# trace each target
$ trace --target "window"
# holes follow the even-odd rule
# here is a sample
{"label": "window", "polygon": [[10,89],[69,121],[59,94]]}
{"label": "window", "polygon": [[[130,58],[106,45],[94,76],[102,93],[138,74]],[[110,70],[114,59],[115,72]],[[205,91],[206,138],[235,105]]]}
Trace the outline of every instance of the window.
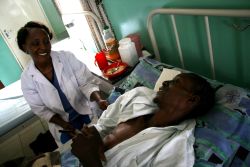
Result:
{"label": "window", "polygon": [[95,41],[95,39],[94,39],[88,22],[87,19],[83,13],[84,9],[82,5],[80,0],[55,0],[55,2],[61,14],[64,24],[65,25],[68,32],[71,40],[73,41],[75,46],[77,46],[81,48],[88,53],[93,53],[97,52],[99,48],[97,44],[100,41]]}

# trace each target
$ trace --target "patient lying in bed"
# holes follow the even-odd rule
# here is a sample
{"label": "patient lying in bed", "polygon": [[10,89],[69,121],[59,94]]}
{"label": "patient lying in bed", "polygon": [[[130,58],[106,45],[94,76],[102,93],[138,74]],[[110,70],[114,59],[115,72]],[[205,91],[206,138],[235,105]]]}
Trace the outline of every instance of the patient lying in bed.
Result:
{"label": "patient lying in bed", "polygon": [[[150,89],[143,87],[137,88],[126,93],[117,99],[115,103],[109,106],[98,121],[95,127],[87,127],[83,128],[83,134],[77,135],[73,140],[72,151],[82,162],[84,167],[89,166],[155,166],[163,165],[166,166],[193,166],[194,162],[193,144],[194,142],[193,131],[195,124],[194,118],[203,114],[211,108],[214,102],[214,91],[206,80],[194,74],[188,73],[184,73],[176,76],[173,80],[163,82],[162,86],[157,93]],[[101,159],[104,159],[104,153],[105,151],[106,162],[102,164]]]}

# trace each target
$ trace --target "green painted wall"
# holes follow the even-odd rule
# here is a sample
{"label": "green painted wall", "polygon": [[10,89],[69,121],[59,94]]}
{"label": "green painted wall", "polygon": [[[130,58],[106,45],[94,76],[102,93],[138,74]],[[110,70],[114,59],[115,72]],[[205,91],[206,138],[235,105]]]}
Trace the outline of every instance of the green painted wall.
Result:
{"label": "green painted wall", "polygon": [[43,9],[46,14],[47,17],[55,33],[55,35],[58,41],[59,41],[68,37],[70,37],[69,36],[63,23],[62,18],[61,18],[59,13],[56,9],[55,5],[54,4],[51,0],[40,0],[41,5]]}
{"label": "green painted wall", "polygon": [[[156,0],[103,0],[104,7],[113,27],[118,40],[131,33],[140,33],[142,42],[146,49],[153,53],[146,26],[147,15],[152,10],[156,8],[239,8],[237,9],[246,8],[250,9],[250,0],[239,0],[235,1],[221,0]],[[250,39],[250,28],[242,32],[236,30],[232,28],[232,24],[245,25],[250,23],[250,19],[230,19],[222,17],[209,17],[214,53],[214,57],[216,73],[216,79],[220,81],[235,84],[241,86],[250,88],[250,75],[249,71],[250,55],[249,51]],[[209,56],[205,31],[204,20],[202,17],[181,16],[176,16],[176,22],[182,48],[184,55],[185,68],[189,70],[211,78],[212,76],[209,61]],[[180,62],[175,44],[171,22],[162,21],[165,19],[170,20],[169,16],[156,16],[153,21],[157,24],[154,29],[159,47],[162,62],[181,67]]]}
{"label": "green painted wall", "polygon": [[7,45],[1,35],[0,37],[0,79],[5,86],[6,86],[20,79],[21,72],[22,72],[21,68],[17,62],[13,55],[9,49]]}

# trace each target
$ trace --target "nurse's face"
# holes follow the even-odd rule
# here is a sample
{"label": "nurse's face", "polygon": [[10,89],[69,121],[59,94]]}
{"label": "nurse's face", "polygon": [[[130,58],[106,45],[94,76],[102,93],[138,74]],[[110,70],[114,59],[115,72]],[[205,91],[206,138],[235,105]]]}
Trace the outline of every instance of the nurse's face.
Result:
{"label": "nurse's face", "polygon": [[31,28],[30,30],[29,28],[29,33],[23,46],[25,50],[32,58],[35,64],[37,65],[45,63],[50,60],[51,45],[49,36],[47,33],[47,32],[40,28]]}

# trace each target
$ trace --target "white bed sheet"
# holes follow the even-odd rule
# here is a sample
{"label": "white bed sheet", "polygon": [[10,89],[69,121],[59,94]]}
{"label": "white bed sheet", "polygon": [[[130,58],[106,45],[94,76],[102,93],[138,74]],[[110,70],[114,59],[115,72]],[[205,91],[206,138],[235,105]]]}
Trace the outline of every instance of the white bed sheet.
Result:
{"label": "white bed sheet", "polygon": [[33,117],[34,115],[31,111],[30,107],[29,106],[23,96],[21,89],[21,84],[20,80],[17,81],[4,88],[0,90],[0,136],[4,135],[5,134],[19,125]]}

